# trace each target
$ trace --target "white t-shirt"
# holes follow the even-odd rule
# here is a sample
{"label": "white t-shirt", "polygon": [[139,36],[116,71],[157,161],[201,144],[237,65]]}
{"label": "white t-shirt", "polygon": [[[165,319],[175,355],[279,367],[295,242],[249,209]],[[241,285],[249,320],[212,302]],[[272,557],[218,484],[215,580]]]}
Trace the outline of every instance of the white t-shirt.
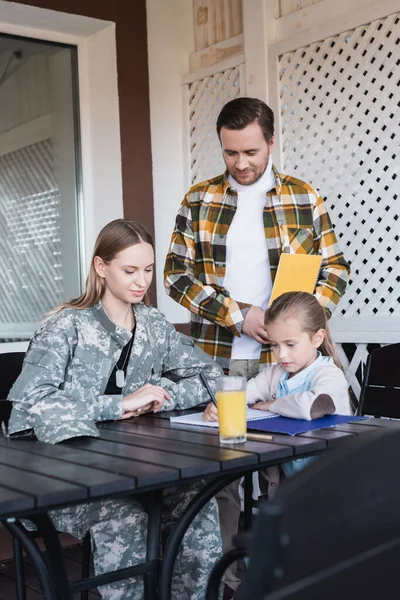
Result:
{"label": "white t-shirt", "polygon": [[[236,212],[227,234],[226,255],[226,272],[224,282],[224,286],[230,294],[233,299],[266,309],[268,305],[272,289],[272,284],[269,259],[263,219],[263,210],[266,203],[266,193],[275,186],[276,182],[272,169],[272,159],[269,163],[262,177],[252,185],[246,186],[240,185],[233,177],[228,176],[229,185],[237,191],[238,196]],[[243,333],[240,338],[234,336],[231,359],[259,359],[261,350],[261,344]]]}

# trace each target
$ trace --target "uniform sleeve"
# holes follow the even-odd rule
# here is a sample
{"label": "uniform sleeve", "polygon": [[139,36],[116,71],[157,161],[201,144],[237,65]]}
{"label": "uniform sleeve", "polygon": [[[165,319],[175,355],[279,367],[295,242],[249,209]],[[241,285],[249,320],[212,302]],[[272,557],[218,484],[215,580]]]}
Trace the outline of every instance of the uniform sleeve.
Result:
{"label": "uniform sleeve", "polygon": [[[229,329],[235,336],[240,336],[242,325],[246,315],[251,305],[237,301],[217,290],[211,285],[205,285],[195,277],[194,270],[196,250],[192,222],[190,203],[190,194],[187,194],[180,207],[166,260],[164,272],[165,287],[168,294],[176,301],[195,314],[222,327]],[[207,264],[203,263],[202,268],[207,269]]]}
{"label": "uniform sleeve", "polygon": [[9,434],[15,434],[22,430],[32,428],[38,439],[45,442],[56,443],[69,438],[81,436],[91,436],[98,437],[99,433],[95,425],[96,421],[120,418],[123,414],[122,396],[96,396],[90,389],[79,391],[64,389],[66,369],[71,358],[76,332],[68,318],[62,316],[47,324],[40,334],[33,339],[25,359],[22,371],[10,392],[9,399],[14,403],[9,426]]}
{"label": "uniform sleeve", "polygon": [[277,399],[270,405],[270,411],[286,417],[309,420],[320,418],[327,415],[336,414],[351,414],[351,412],[348,389],[348,384],[342,371],[338,368],[330,368],[328,369],[318,369],[315,374],[310,391],[291,394]]}
{"label": "uniform sleeve", "polygon": [[344,292],[348,282],[350,271],[350,267],[344,258],[339,246],[331,221],[322,198],[318,196],[314,209],[313,217],[315,234],[314,241],[316,245],[316,251],[322,255],[322,264],[319,277],[315,291],[315,295],[321,305],[328,310],[331,315]]}
{"label": "uniform sleeve", "polygon": [[223,375],[223,369],[193,343],[192,339],[176,331],[172,324],[167,322],[168,332],[166,351],[163,358],[163,375],[161,383],[163,388],[167,390],[171,397],[171,401],[164,404],[163,410],[184,409],[210,402],[210,398],[199,376],[200,372],[203,372],[212,390],[215,391],[215,379]]}

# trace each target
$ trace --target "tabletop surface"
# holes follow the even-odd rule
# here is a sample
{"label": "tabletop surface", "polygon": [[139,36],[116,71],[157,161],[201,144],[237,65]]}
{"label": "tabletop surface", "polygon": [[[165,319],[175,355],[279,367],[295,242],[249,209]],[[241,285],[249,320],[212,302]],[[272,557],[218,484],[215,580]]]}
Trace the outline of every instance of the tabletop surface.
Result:
{"label": "tabletop surface", "polygon": [[370,419],[311,432],[293,437],[281,434],[273,434],[273,439],[264,441],[248,441],[244,444],[228,447],[220,447],[217,429],[177,424],[171,424],[169,418],[172,413],[162,413],[156,416],[144,416],[131,420],[110,422],[99,424],[100,438],[79,438],[53,445],[31,440],[8,439],[0,433],[0,519],[27,514],[33,511],[45,511],[70,504],[108,496],[139,492],[162,488],[201,477],[219,477],[237,472],[242,474],[298,456],[317,454],[355,436],[379,431],[382,427],[387,429],[400,428],[400,421],[391,421],[384,419]]}

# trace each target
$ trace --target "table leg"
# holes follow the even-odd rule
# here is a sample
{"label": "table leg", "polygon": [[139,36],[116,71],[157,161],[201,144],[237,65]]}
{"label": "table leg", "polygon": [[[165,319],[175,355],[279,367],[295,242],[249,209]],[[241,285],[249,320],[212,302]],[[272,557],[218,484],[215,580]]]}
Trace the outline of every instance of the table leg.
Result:
{"label": "table leg", "polygon": [[[82,543],[82,556],[81,577],[82,581],[90,577],[91,552],[91,539],[90,532],[87,532],[83,538]],[[89,600],[89,589],[81,590],[80,596],[80,600]]]}
{"label": "table leg", "polygon": [[167,542],[161,567],[160,587],[159,594],[159,600],[170,600],[171,596],[172,577],[175,560],[182,540],[187,530],[198,513],[216,494],[230,483],[238,479],[238,475],[236,474],[206,484],[202,490],[196,495],[183,512],[174,530],[170,536]]}
{"label": "table leg", "polygon": [[47,513],[32,516],[29,518],[36,526],[45,546],[46,554],[46,559],[49,565],[49,569],[52,579],[52,584],[56,594],[55,598],[58,600],[72,600],[72,595],[69,587],[65,565],[59,540],[57,531],[51,519]]}
{"label": "table leg", "polygon": [[245,531],[250,531],[252,523],[253,495],[253,473],[249,473],[244,476],[244,527]]}
{"label": "table leg", "polygon": [[148,497],[145,504],[148,516],[147,547],[147,552],[146,561],[154,564],[153,569],[144,575],[145,593],[145,600],[156,600],[157,596],[157,589],[159,570],[160,544],[161,538],[161,524],[162,502],[163,491],[153,491]]}
{"label": "table leg", "polygon": [[15,566],[16,582],[16,588],[17,600],[26,600],[25,582],[24,573],[23,551],[21,545],[15,536],[12,537],[13,549],[13,553]]}
{"label": "table leg", "polygon": [[[4,524],[12,535],[23,548],[30,559],[35,569],[43,594],[45,600],[71,600],[69,589],[61,554],[61,549],[57,537],[56,531],[48,515],[36,516],[37,515],[28,517],[37,526],[46,548],[47,552],[47,560],[25,528],[17,519],[8,519]],[[52,539],[52,530],[53,530],[56,542]],[[61,561],[61,567],[56,563]]]}

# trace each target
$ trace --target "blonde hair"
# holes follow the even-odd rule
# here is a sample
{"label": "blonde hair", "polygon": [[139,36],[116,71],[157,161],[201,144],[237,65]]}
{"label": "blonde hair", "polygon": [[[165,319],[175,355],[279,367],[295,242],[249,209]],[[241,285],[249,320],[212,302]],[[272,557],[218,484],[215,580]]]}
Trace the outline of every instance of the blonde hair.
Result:
{"label": "blonde hair", "polygon": [[336,365],[341,369],[341,366],[336,347],[333,341],[329,330],[327,313],[314,296],[305,292],[287,292],[276,298],[270,307],[266,310],[265,317],[265,326],[275,321],[279,318],[292,318],[296,320],[300,323],[302,330],[312,335],[321,329],[325,330],[325,336],[320,348],[322,355],[331,357]]}
{"label": "blonde hair", "polygon": [[[47,313],[47,318],[66,308],[72,308],[80,310],[93,306],[103,296],[105,289],[105,284],[104,279],[97,274],[94,264],[95,257],[100,257],[104,263],[109,264],[116,256],[120,252],[133,245],[143,242],[148,243],[154,248],[153,239],[147,230],[140,224],[134,221],[123,219],[118,219],[109,223],[100,231],[95,244],[84,292],[80,296],[62,304]],[[144,299],[144,304],[149,304],[149,300],[147,292]]]}

